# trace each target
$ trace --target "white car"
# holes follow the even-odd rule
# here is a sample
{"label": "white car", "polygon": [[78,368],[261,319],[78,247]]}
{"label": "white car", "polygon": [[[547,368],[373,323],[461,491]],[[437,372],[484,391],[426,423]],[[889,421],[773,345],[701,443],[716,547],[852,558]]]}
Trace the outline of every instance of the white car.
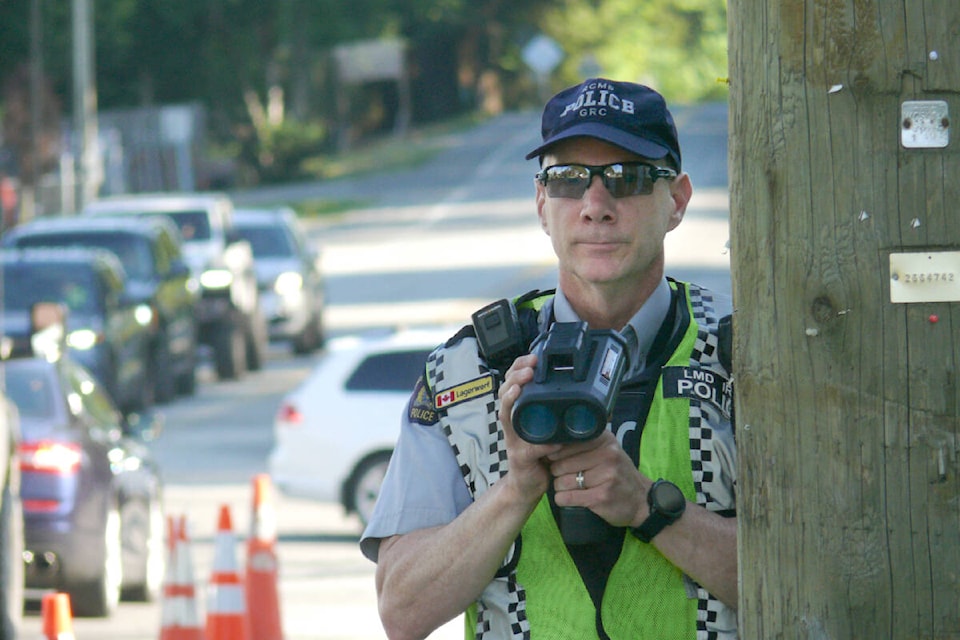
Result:
{"label": "white car", "polygon": [[348,513],[356,512],[363,525],[368,521],[399,432],[403,412],[417,379],[424,371],[426,358],[433,349],[455,334],[457,327],[406,329],[377,337],[348,336],[330,340],[316,367],[300,385],[284,397],[275,416],[275,443],[268,459],[268,470],[276,487],[286,495],[341,503]]}

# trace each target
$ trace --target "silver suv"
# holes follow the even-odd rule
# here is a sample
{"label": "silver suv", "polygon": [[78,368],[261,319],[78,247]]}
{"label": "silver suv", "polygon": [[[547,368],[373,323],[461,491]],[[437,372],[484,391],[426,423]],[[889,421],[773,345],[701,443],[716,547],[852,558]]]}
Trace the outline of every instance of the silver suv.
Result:
{"label": "silver suv", "polygon": [[166,215],[174,221],[182,234],[184,256],[201,288],[201,298],[197,307],[200,342],[212,349],[215,366],[220,379],[238,378],[248,369],[260,369],[263,363],[268,345],[267,325],[261,311],[253,255],[250,245],[237,234],[233,222],[234,205],[227,195],[218,193],[158,193],[116,196],[94,201],[83,210],[83,215]]}

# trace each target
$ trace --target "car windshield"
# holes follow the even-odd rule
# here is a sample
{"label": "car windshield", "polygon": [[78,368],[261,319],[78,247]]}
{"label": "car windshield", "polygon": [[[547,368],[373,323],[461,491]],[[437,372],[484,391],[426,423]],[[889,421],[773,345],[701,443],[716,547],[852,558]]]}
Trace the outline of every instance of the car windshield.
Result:
{"label": "car windshield", "polygon": [[29,312],[33,305],[39,302],[58,302],[66,304],[69,311],[89,314],[98,311],[98,300],[93,274],[88,270],[78,269],[76,264],[7,264],[3,270],[3,302],[5,311]]}
{"label": "car windshield", "polygon": [[349,391],[393,391],[408,392],[412,390],[418,378],[423,372],[426,360],[431,350],[427,349],[402,351],[375,354],[367,357],[360,363],[348,379],[345,386]]}
{"label": "car windshield", "polygon": [[185,242],[210,240],[211,236],[211,231],[207,214],[203,211],[171,211],[164,214],[171,218],[178,227]]}
{"label": "car windshield", "polygon": [[[55,398],[54,392],[47,378],[38,372],[20,368],[6,368],[4,372],[6,393],[9,399],[16,405],[21,417],[37,419],[46,419],[54,416]],[[29,438],[32,434],[24,433],[23,435]]]}
{"label": "car windshield", "polygon": [[238,225],[237,230],[240,236],[249,242],[255,258],[286,257],[295,255],[295,248],[287,232],[282,227],[266,226],[242,226]]}
{"label": "car windshield", "polygon": [[153,259],[149,243],[146,238],[131,233],[117,233],[86,232],[82,233],[24,235],[15,240],[16,246],[21,248],[42,247],[64,247],[69,246],[98,248],[107,250],[115,254],[121,262],[128,277],[141,280],[150,278],[153,272]]}

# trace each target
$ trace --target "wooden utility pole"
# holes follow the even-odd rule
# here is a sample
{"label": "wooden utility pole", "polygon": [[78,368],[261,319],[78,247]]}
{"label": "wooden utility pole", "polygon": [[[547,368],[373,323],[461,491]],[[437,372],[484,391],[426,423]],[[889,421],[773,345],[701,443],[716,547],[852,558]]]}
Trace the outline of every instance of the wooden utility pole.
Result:
{"label": "wooden utility pole", "polygon": [[730,152],[737,431],[739,454],[740,637],[746,639],[960,639],[960,204],[960,103],[960,1],[936,0],[729,0],[730,58]]}

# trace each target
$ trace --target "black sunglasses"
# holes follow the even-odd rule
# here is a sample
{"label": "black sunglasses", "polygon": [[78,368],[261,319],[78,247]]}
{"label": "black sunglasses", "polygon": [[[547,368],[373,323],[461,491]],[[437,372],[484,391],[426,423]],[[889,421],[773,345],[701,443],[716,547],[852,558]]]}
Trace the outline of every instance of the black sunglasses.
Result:
{"label": "black sunglasses", "polygon": [[671,180],[677,177],[677,172],[672,169],[659,167],[641,162],[621,162],[604,165],[562,164],[547,167],[536,174],[536,179],[545,186],[548,197],[553,197],[578,199],[582,197],[592,182],[594,176],[600,176],[605,187],[614,198],[619,198],[652,193],[655,181],[659,179]]}

